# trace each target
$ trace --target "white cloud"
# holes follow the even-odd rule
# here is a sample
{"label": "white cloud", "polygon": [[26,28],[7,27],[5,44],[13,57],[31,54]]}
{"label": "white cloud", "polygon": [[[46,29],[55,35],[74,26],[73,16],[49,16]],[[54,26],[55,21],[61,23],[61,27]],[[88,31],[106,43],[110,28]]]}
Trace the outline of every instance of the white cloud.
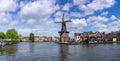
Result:
{"label": "white cloud", "polygon": [[87,18],[88,26],[92,27],[91,28],[91,29],[96,30],[101,32],[105,32],[108,33],[114,31],[118,31],[120,27],[119,23],[120,23],[119,21],[113,21],[115,22],[111,21],[113,22],[109,22],[110,19],[116,19],[116,17],[112,16],[109,18],[108,18],[103,15],[104,16],[91,16]]}
{"label": "white cloud", "polygon": [[104,32],[108,33],[111,32],[108,28],[99,28],[98,31],[100,32]]}
{"label": "white cloud", "polygon": [[81,17],[82,15],[78,12],[72,12],[71,11],[70,16],[75,17]]}
{"label": "white cloud", "polygon": [[73,19],[71,20],[73,25],[76,25],[87,26],[86,20],[84,19]]}
{"label": "white cloud", "polygon": [[89,23],[89,25],[93,31],[95,30],[96,31],[103,32],[107,32],[107,33],[112,31],[109,31],[108,26],[106,24],[98,22],[92,22],[94,23]]}
{"label": "white cloud", "polygon": [[29,36],[29,35],[31,32],[36,33],[36,31],[37,29],[26,27],[20,27],[16,29],[18,32],[18,34],[20,34],[24,36]]}
{"label": "white cloud", "polygon": [[83,11],[81,12],[76,12],[78,11],[74,12],[72,12],[71,11],[70,16],[79,17],[85,17],[86,16],[94,13],[94,10],[89,8],[85,5],[81,5],[80,4],[79,9]]}
{"label": "white cloud", "polygon": [[12,19],[10,14],[9,13],[1,12],[0,15],[0,24],[5,24],[10,23],[8,22]]}
{"label": "white cloud", "polygon": [[68,3],[64,5],[63,10],[69,11],[69,10],[72,5],[73,4]]}
{"label": "white cloud", "polygon": [[63,12],[59,11],[55,13],[55,17],[58,17],[63,15]]}
{"label": "white cloud", "polygon": [[13,21],[12,20],[10,25],[14,26],[18,24],[20,22],[17,20]]}
{"label": "white cloud", "polygon": [[30,19],[26,22],[29,24],[34,24],[36,21],[37,20],[31,19]]}
{"label": "white cloud", "polygon": [[109,31],[116,31],[120,30],[120,20],[116,20],[118,21],[114,21],[108,24]]}
{"label": "white cloud", "polygon": [[[23,35],[24,36],[29,36],[29,35],[31,32],[35,34],[36,37],[37,35],[40,36],[54,36],[59,35],[58,32],[54,32],[54,29],[53,31],[54,27],[53,29],[49,29],[48,31],[48,28],[43,28],[45,27],[39,28],[41,27],[37,28],[33,28],[27,27],[21,27],[23,28],[19,28],[17,29],[18,33]],[[46,29],[47,29],[47,30],[46,30]]]}
{"label": "white cloud", "polygon": [[93,28],[106,28],[108,26],[102,23],[97,22],[93,22],[93,24],[92,22],[90,26]]}
{"label": "white cloud", "polygon": [[18,31],[20,33],[29,33],[33,31],[31,28],[19,28]]}
{"label": "white cloud", "polygon": [[22,9],[20,13],[20,14],[23,19],[32,19],[30,18],[35,19],[48,18],[49,18],[51,14],[55,12],[55,10],[59,9],[59,6],[57,5],[55,5],[56,0],[37,0],[37,1],[26,3],[28,4],[22,4],[25,5],[20,8]]}
{"label": "white cloud", "polygon": [[113,15],[109,18],[112,20],[118,19],[117,18],[117,17]]}
{"label": "white cloud", "polygon": [[6,12],[15,11],[17,9],[18,5],[16,1],[17,0],[0,0],[0,12]]}
{"label": "white cloud", "polygon": [[108,15],[108,11],[104,12],[103,12],[99,15],[103,16],[107,16]]}
{"label": "white cloud", "polygon": [[88,4],[87,6],[92,9],[96,11],[105,9],[106,8],[110,8],[113,4],[114,6],[115,0],[93,0],[92,3]]}
{"label": "white cloud", "polygon": [[107,22],[109,19],[105,17],[101,16],[90,16],[87,20],[87,22],[91,23],[94,22]]}
{"label": "white cloud", "polygon": [[80,10],[84,11],[82,13],[81,12],[79,16],[83,17],[89,15],[94,14],[95,11],[100,11],[105,9],[108,8],[112,7],[115,3],[115,0],[93,0],[92,2],[89,0],[73,0],[74,5],[78,5]]}
{"label": "white cloud", "polygon": [[68,25],[68,30],[71,32],[78,32],[82,31],[83,28],[87,26],[87,23],[85,19],[71,19],[72,22],[70,23],[68,23],[67,27]]}
{"label": "white cloud", "polygon": [[62,19],[63,12],[59,11],[57,12],[56,12],[54,16],[55,16],[55,19],[53,20],[57,21],[61,21]]}
{"label": "white cloud", "polygon": [[8,12],[14,12],[18,9],[18,5],[17,0],[0,0],[0,26],[1,24],[4,25],[9,26],[10,25],[14,25],[18,22],[14,21],[13,20],[13,16],[15,16]]}
{"label": "white cloud", "polygon": [[119,31],[120,29],[120,23],[119,25],[120,21],[120,20],[116,20],[118,21],[113,21],[109,23],[105,24],[104,23],[96,22],[89,23],[89,25],[93,30],[97,28],[97,31],[104,32],[108,33],[111,32]]}
{"label": "white cloud", "polygon": [[69,14],[67,13],[61,12],[63,11],[57,11],[54,16],[56,18],[52,19],[57,22],[63,21],[62,20],[63,13],[64,13],[64,18],[65,22],[67,20],[69,20]]}
{"label": "white cloud", "polygon": [[74,12],[72,12],[71,11],[70,16],[77,17],[83,17],[87,15],[93,14],[95,12],[93,10],[89,8],[86,4],[90,3],[90,0],[73,0],[73,4],[76,5],[80,6],[78,7],[81,11],[82,9],[82,12],[76,12],[78,11]]}
{"label": "white cloud", "polygon": [[73,0],[74,4],[77,5],[82,5],[90,1],[88,0]]}

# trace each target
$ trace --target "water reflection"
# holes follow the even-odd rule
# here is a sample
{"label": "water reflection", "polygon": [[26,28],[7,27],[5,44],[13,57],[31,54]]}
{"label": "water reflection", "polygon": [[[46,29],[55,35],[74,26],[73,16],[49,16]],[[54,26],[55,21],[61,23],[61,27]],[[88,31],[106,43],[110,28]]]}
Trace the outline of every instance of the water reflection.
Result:
{"label": "water reflection", "polygon": [[15,58],[17,51],[17,45],[8,45],[4,47],[0,47],[0,61],[14,61],[13,57],[14,58]]}
{"label": "water reflection", "polygon": [[60,61],[65,61],[67,59],[68,51],[68,45],[62,45],[64,44],[60,45],[60,53],[61,57],[60,55]]}
{"label": "water reflection", "polygon": [[15,56],[17,51],[17,46],[15,45],[9,45],[8,47],[7,45],[4,49],[5,52],[7,56]]}
{"label": "water reflection", "polygon": [[3,55],[4,52],[2,47],[0,47],[0,56]]}
{"label": "water reflection", "polygon": [[26,42],[23,42],[19,43],[15,45],[9,45],[4,47],[0,47],[0,61],[120,61],[120,52],[119,54],[120,49],[120,45],[118,44],[97,44],[81,45],[62,45],[50,42],[38,42],[30,43]]}
{"label": "water reflection", "polygon": [[7,45],[9,46],[1,47],[0,48],[0,56],[3,55],[9,56],[13,56],[16,55],[17,50],[17,46],[15,45]]}
{"label": "water reflection", "polygon": [[20,61],[24,61],[22,60],[27,61],[33,61],[31,60],[36,61],[59,61],[59,54],[60,56],[59,51],[60,47],[59,49],[59,44],[54,43],[50,42],[41,42],[27,43],[23,42],[25,43],[19,43],[18,46],[18,51],[16,56],[16,60]]}

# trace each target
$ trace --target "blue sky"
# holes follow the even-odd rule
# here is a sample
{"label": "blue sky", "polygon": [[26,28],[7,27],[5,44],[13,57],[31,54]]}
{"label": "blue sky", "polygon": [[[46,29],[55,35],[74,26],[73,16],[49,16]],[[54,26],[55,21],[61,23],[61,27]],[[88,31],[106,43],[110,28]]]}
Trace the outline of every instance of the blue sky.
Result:
{"label": "blue sky", "polygon": [[95,31],[110,33],[108,32],[112,32],[119,31],[120,29],[120,0],[0,0],[0,31],[5,32],[9,29],[14,28],[20,34],[24,36],[28,36],[30,32],[32,32],[36,35],[45,36],[59,36],[58,31],[60,31],[61,27],[61,25],[59,24],[54,23],[54,22],[59,21],[61,21],[62,17],[62,14],[65,13],[65,20],[71,20],[72,22],[67,24],[68,31],[70,31],[70,36],[74,36],[72,35],[76,32],[85,32],[90,31],[97,32]]}

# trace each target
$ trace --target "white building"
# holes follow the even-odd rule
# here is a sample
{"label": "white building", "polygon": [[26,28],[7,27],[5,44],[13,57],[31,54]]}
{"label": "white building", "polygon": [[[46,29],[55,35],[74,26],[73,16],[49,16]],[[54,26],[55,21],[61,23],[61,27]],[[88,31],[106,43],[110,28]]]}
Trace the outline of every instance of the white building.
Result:
{"label": "white building", "polygon": [[82,33],[74,33],[74,38],[75,42],[81,42],[82,41],[81,34]]}

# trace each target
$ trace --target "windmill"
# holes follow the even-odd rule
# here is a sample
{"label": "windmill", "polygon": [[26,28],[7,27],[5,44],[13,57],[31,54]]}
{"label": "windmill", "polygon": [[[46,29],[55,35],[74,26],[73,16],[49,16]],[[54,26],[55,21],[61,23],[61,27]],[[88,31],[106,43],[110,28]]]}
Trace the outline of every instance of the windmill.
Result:
{"label": "windmill", "polygon": [[60,43],[68,43],[69,41],[69,34],[68,36],[69,32],[67,30],[66,26],[66,22],[72,22],[70,21],[64,21],[64,13],[62,17],[62,22],[54,22],[57,23],[61,23],[62,24],[61,31],[58,32],[60,36]]}

